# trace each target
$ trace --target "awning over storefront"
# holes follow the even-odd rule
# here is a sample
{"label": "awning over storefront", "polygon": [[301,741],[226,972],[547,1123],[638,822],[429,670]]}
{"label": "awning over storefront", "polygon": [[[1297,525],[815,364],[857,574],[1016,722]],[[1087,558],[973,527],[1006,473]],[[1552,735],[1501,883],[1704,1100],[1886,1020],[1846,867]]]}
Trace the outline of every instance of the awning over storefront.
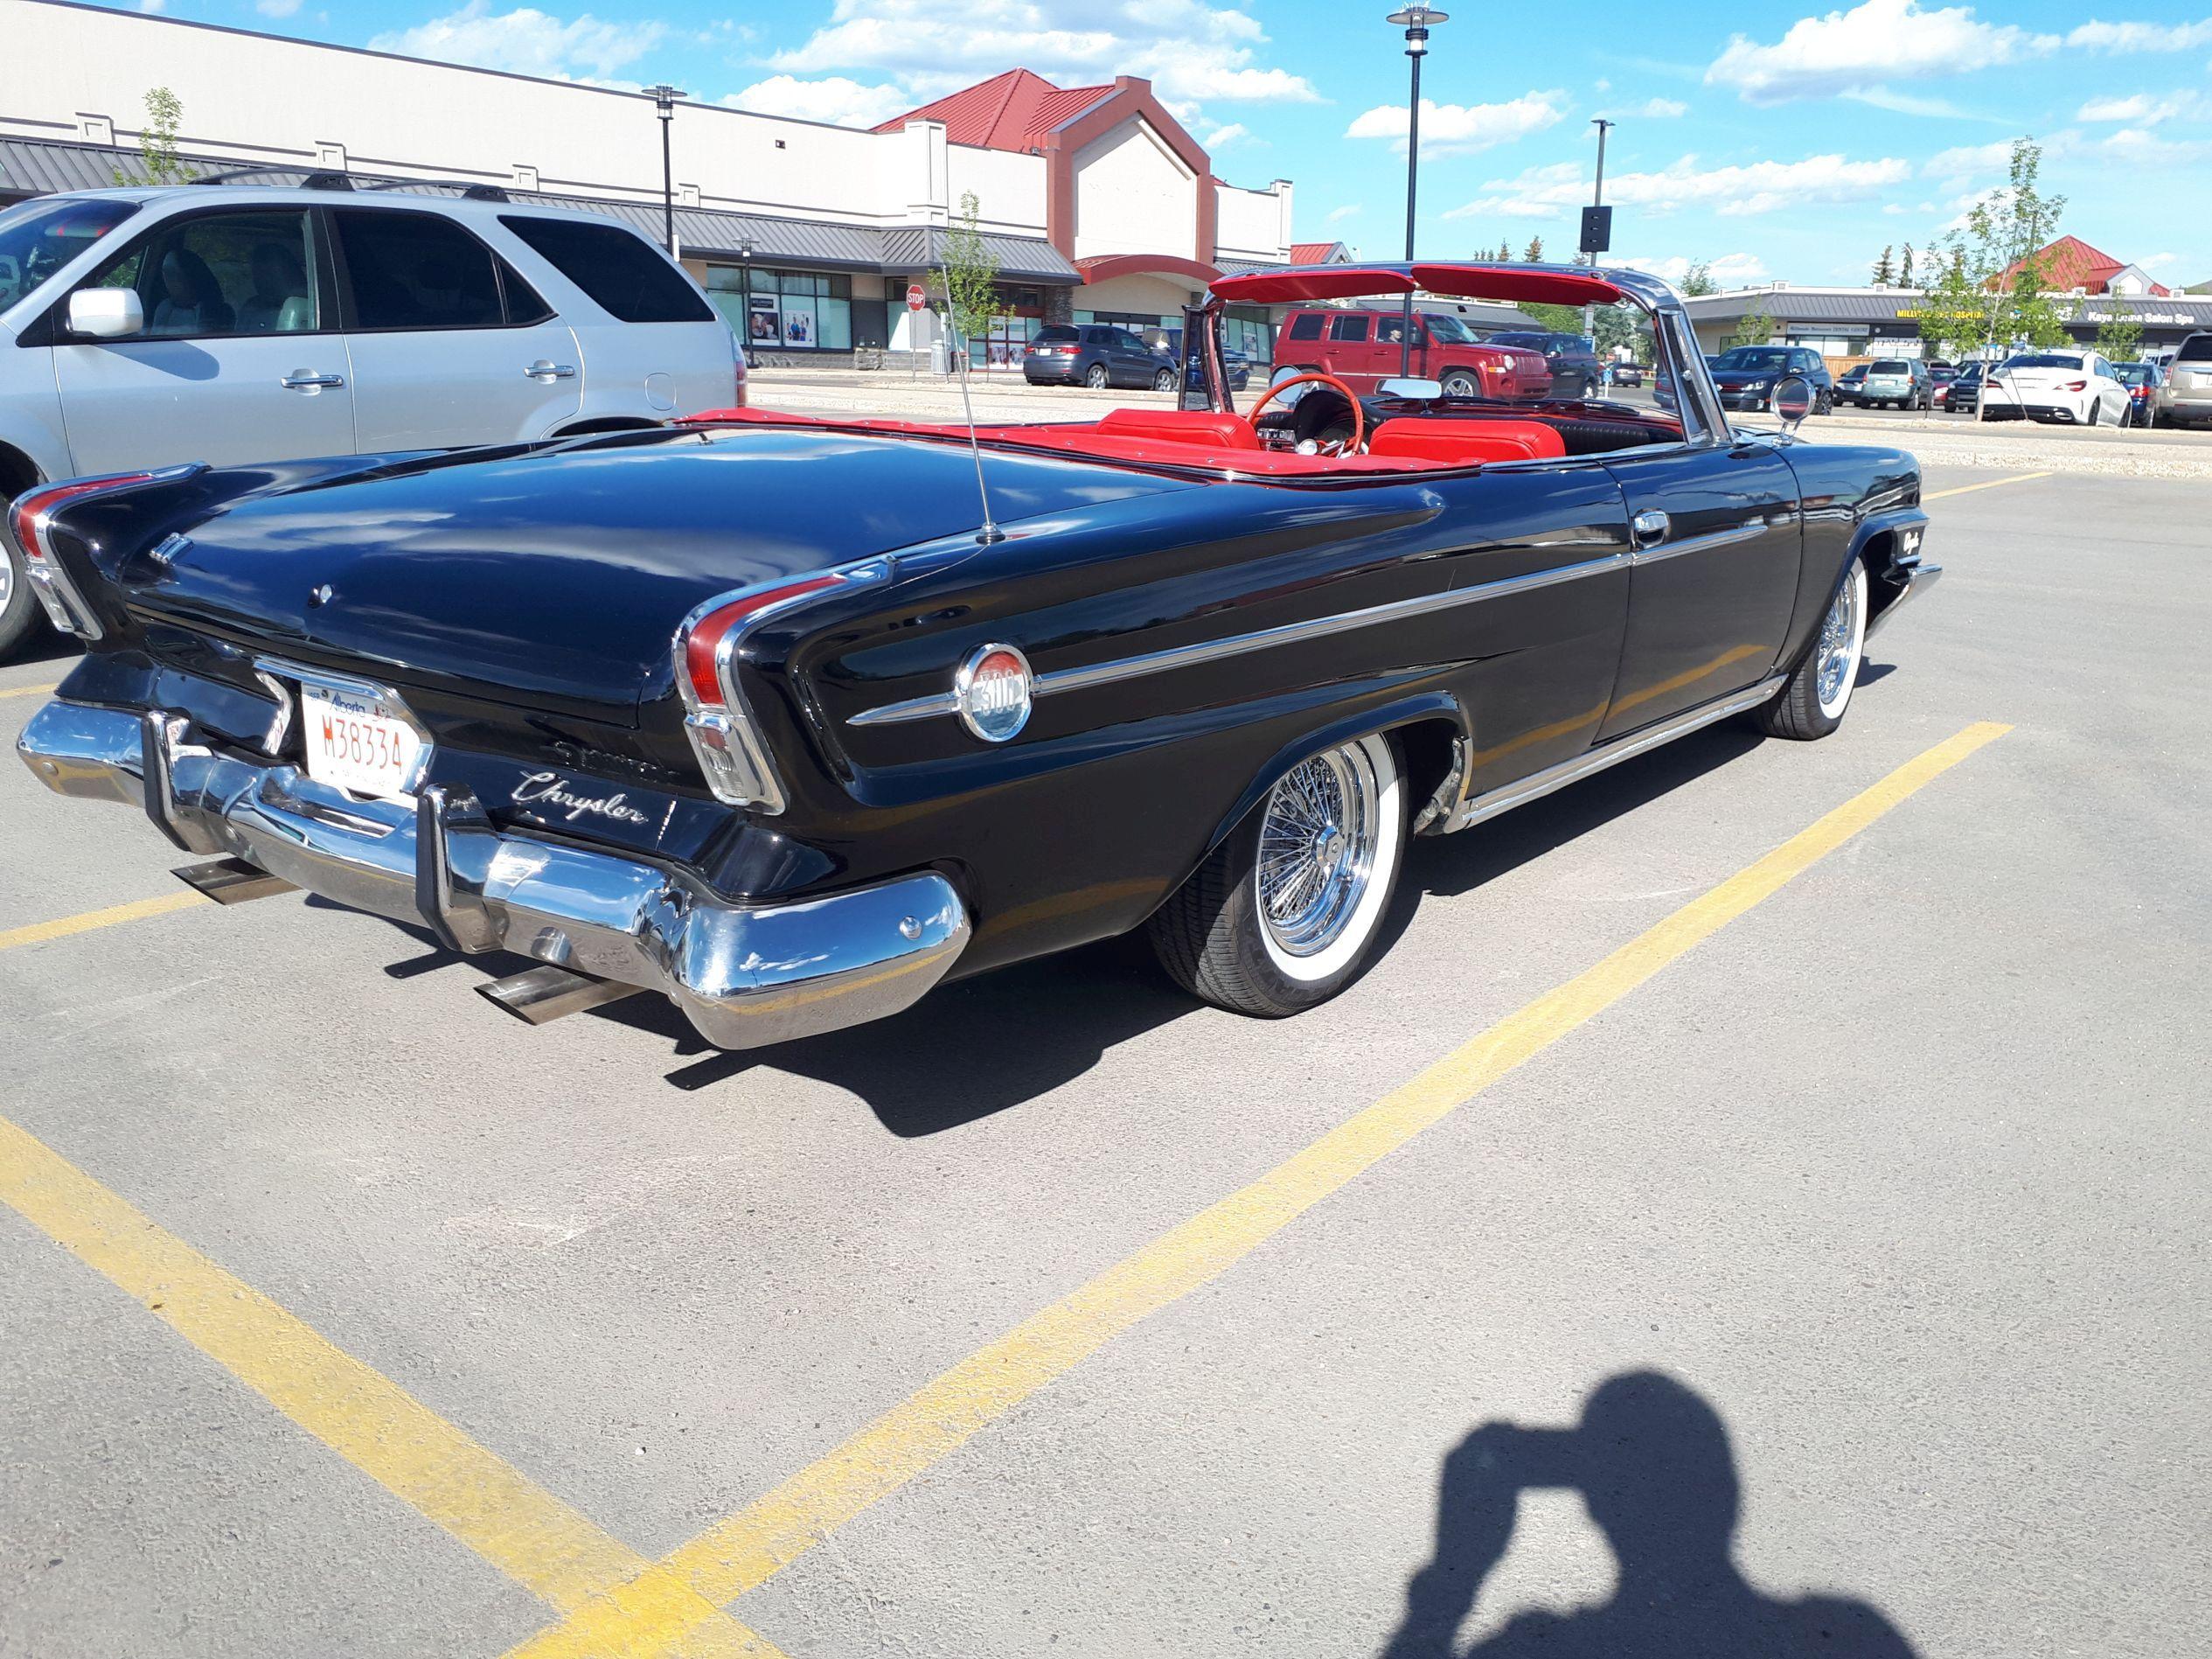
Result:
{"label": "awning over storefront", "polygon": [[[673,213],[679,251],[687,257],[745,259],[764,265],[795,265],[814,269],[904,274],[940,265],[944,231],[922,227],[881,228],[680,206]],[[113,188],[118,181],[149,183],[139,151],[123,147],[0,138],[0,202],[56,192]],[[663,206],[659,201],[614,200],[516,189],[493,178],[442,183],[364,173],[348,173],[358,186],[388,186],[392,194],[442,195],[474,184],[500,187],[517,204],[552,206],[603,214],[634,226],[657,242],[663,232]],[[1073,286],[1083,280],[1076,268],[1044,240],[986,233],[983,240],[1007,280]],[[296,185],[316,172],[306,166],[284,166],[239,182]],[[189,157],[182,158],[202,177],[251,166],[235,158]]]}

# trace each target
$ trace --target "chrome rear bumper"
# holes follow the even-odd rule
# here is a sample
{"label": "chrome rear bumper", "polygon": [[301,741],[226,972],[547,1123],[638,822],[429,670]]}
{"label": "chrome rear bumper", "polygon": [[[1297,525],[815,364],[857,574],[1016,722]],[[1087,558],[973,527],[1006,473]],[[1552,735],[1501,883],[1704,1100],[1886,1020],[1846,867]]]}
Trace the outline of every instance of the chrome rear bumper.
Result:
{"label": "chrome rear bumper", "polygon": [[345,906],[428,927],[451,947],[469,952],[503,950],[668,995],[710,1042],[727,1049],[760,1047],[861,1023],[903,1010],[940,980],[968,942],[970,922],[951,883],[931,872],[781,905],[734,904],[689,875],[628,858],[496,831],[470,797],[429,785],[411,799],[365,800],[310,780],[296,766],[239,760],[195,742],[188,720],[165,711],[132,712],[53,701],[31,719],[16,747],[32,773],[58,794],[137,806],[182,849],[242,858],[275,876]]}

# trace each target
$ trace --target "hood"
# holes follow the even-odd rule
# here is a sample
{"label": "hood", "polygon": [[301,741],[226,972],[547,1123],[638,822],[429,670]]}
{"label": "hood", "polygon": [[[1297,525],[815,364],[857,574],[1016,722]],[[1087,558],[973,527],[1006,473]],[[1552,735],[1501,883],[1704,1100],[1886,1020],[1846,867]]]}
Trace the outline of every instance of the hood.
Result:
{"label": "hood", "polygon": [[[251,498],[190,527],[159,573],[129,596],[140,615],[245,634],[270,649],[372,670],[395,684],[443,684],[498,701],[634,725],[647,678],[666,672],[676,630],[695,605],[730,589],[788,577],[963,532],[979,523],[974,462],[966,449],[940,443],[809,430],[756,429],[707,436],[693,432],[432,460]],[[985,463],[994,512],[1002,522],[1193,485],[1077,463],[992,453]]]}

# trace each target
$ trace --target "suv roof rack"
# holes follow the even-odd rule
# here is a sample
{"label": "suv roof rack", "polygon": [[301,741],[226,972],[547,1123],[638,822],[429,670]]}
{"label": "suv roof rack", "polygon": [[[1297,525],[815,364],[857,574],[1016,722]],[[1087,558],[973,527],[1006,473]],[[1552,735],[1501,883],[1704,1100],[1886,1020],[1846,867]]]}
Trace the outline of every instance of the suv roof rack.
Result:
{"label": "suv roof rack", "polygon": [[272,174],[303,174],[300,188],[339,191],[354,189],[354,180],[347,173],[326,171],[305,171],[294,167],[271,165],[226,170],[223,172],[195,178],[191,183],[202,185],[219,185],[244,178],[266,177]]}
{"label": "suv roof rack", "polygon": [[493,184],[435,178],[391,178],[364,183],[358,188],[375,191],[395,191],[411,188],[442,188],[457,192],[464,199],[507,203],[511,198],[505,187]]}
{"label": "suv roof rack", "polygon": [[446,189],[458,192],[464,199],[504,203],[513,199],[504,186],[488,183],[435,178],[393,178],[367,179],[345,172],[329,171],[306,171],[295,167],[272,165],[233,169],[193,178],[191,183],[202,185],[219,185],[243,179],[265,178],[274,175],[301,175],[299,188],[330,191],[365,191],[389,192],[411,188]]}

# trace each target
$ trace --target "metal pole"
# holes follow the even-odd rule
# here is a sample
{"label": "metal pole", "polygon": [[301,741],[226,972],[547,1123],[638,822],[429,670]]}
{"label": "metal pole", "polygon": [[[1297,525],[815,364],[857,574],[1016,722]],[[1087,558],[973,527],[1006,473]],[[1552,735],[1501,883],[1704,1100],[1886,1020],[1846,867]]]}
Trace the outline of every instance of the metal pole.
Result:
{"label": "metal pole", "polygon": [[[1408,54],[1411,64],[1405,258],[1409,264],[1415,260],[1421,73],[1423,52],[1409,47]],[[1414,299],[1410,289],[1404,296],[1402,326],[1401,377],[1410,376],[1410,356],[1414,324]]]}
{"label": "metal pole", "polygon": [[664,245],[672,257],[676,250],[673,231],[672,204],[672,163],[671,144],[672,109],[664,106],[661,111],[663,129],[664,171]]}
{"label": "metal pole", "polygon": [[[1598,132],[1593,206],[1602,206],[1605,149],[1608,131],[1614,122],[1605,118],[1593,118]],[[1583,333],[1594,338],[1594,306],[1587,303],[1583,309]],[[1596,256],[1592,251],[1583,255],[1586,263],[1594,268]]]}

